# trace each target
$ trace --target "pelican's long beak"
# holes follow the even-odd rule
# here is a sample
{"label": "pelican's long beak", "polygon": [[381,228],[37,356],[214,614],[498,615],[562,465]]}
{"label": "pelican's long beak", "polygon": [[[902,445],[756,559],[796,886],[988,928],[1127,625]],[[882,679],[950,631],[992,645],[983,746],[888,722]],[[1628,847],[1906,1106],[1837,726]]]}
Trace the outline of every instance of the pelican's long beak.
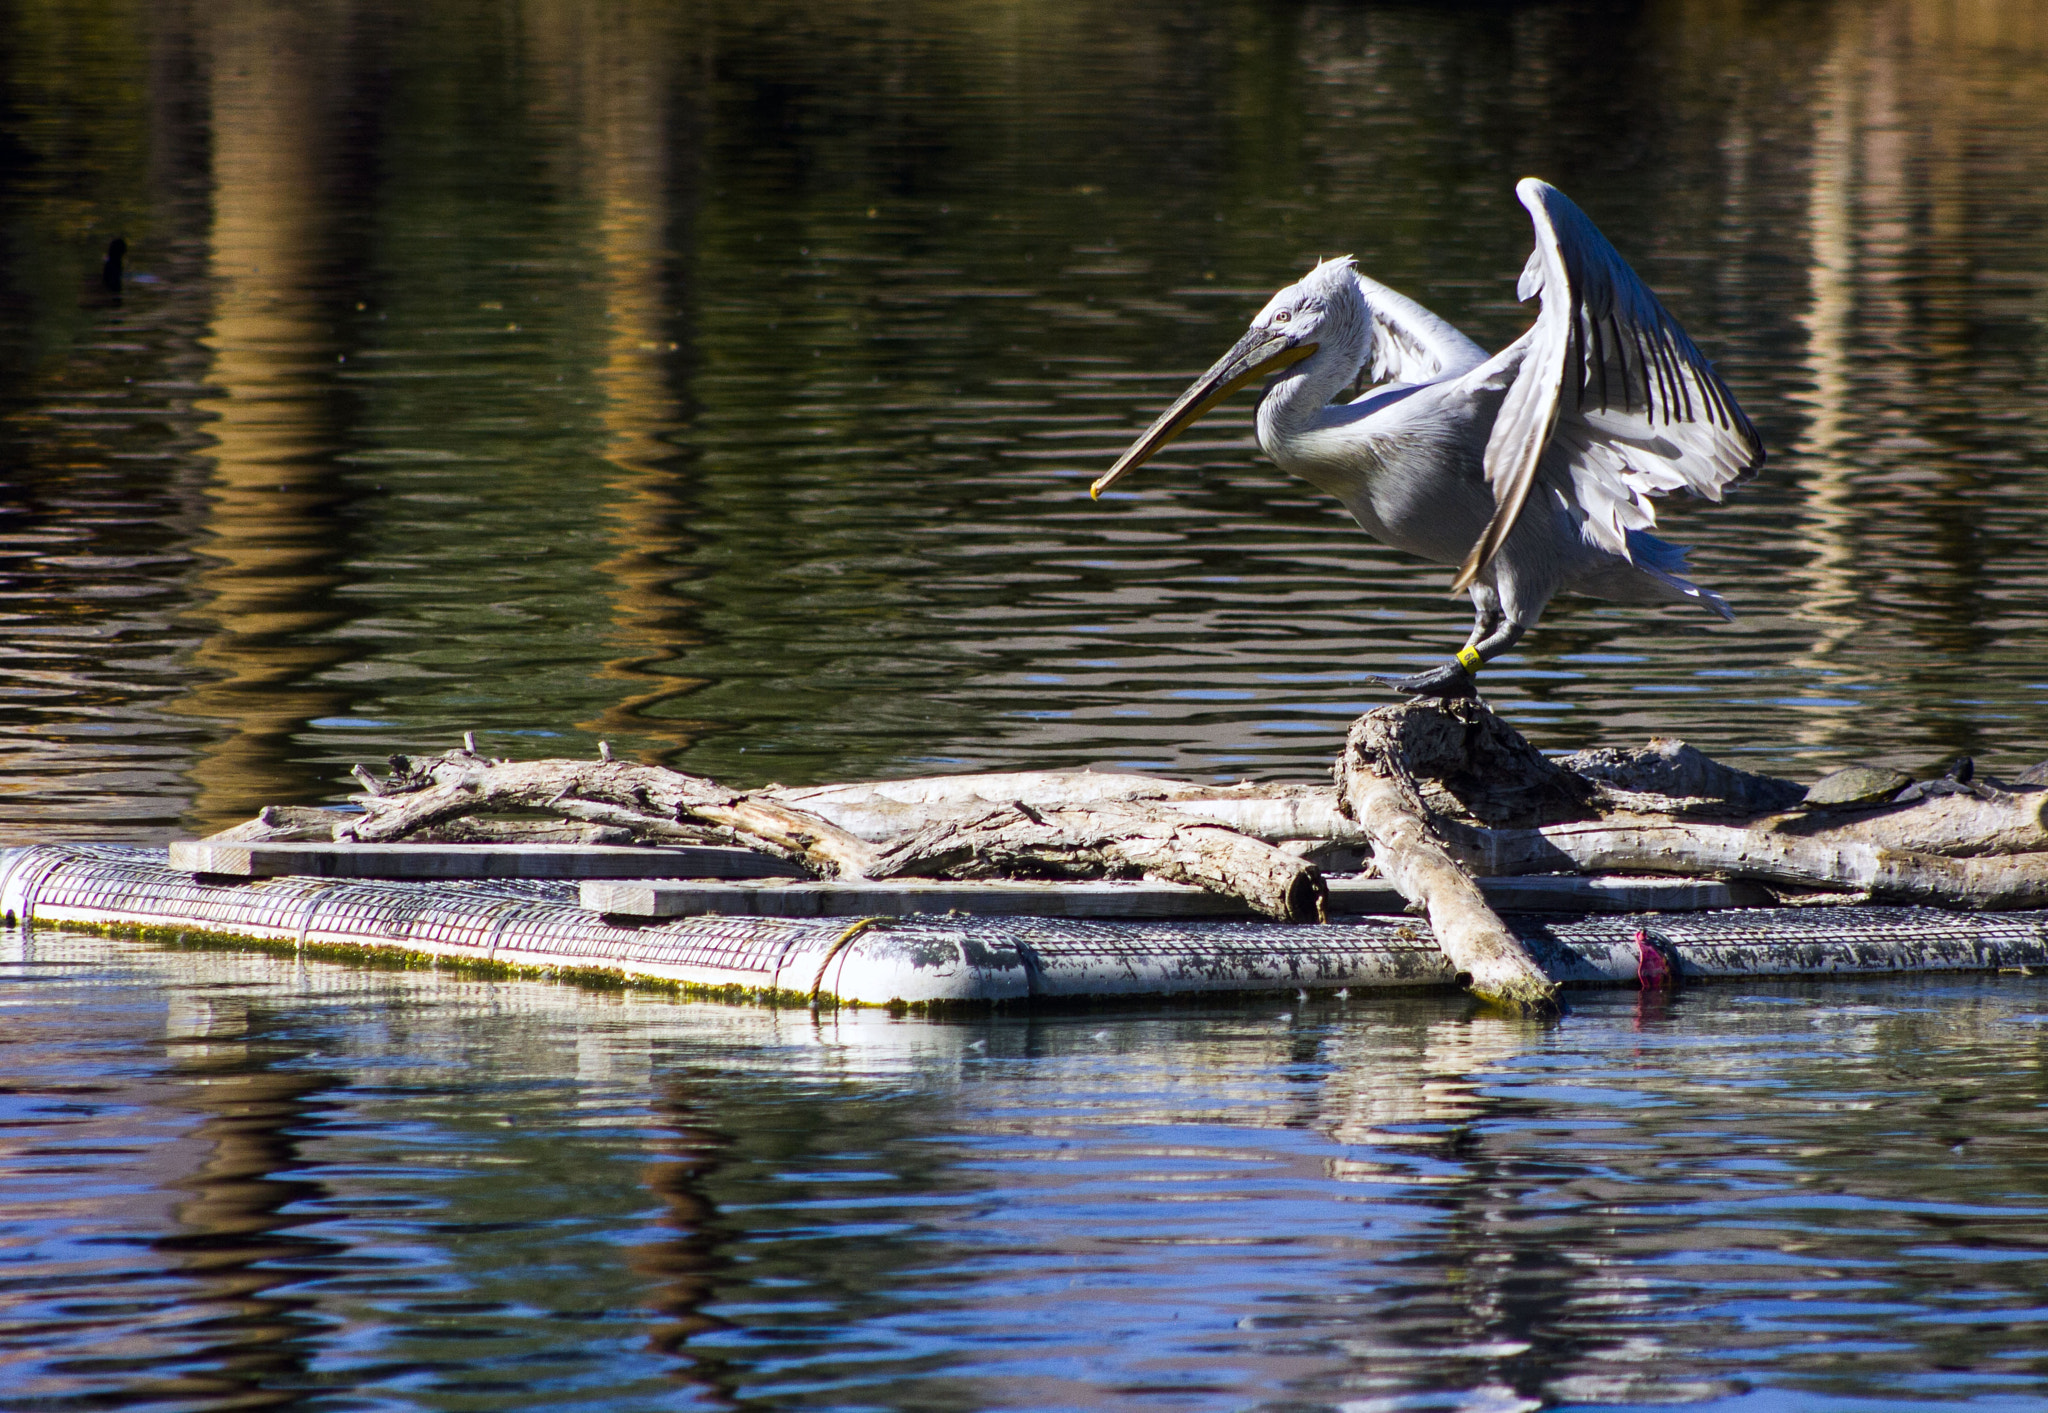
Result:
{"label": "pelican's long beak", "polygon": [[1294,342],[1289,336],[1254,327],[1237,344],[1189,387],[1090,489],[1092,499],[1142,464],[1201,417],[1248,382],[1267,373],[1303,360],[1318,350],[1317,342]]}

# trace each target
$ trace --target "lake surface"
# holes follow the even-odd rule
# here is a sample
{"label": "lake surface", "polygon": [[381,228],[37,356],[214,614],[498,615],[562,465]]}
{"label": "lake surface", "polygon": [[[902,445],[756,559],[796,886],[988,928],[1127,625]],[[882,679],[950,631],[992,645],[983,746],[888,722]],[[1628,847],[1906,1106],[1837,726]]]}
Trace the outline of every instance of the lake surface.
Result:
{"label": "lake surface", "polygon": [[1726,1409],[2048,1408],[2048,981],[2014,977],[1702,988],[1665,1003],[1617,992],[1586,996],[1556,1025],[1503,1019],[1449,995],[1014,1018],[957,1024],[676,1004],[644,996],[155,948],[46,934],[10,947],[0,1043],[0,1403],[11,1409],[975,1409],[1372,1410],[1681,1404]]}
{"label": "lake surface", "polygon": [[[503,755],[616,748],[746,785],[993,767],[1105,764],[1215,777],[1316,778],[1374,690],[1362,676],[1442,660],[1469,622],[1441,570],[1381,548],[1251,446],[1247,394],[1100,505],[1086,484],[1310,260],[1342,251],[1497,347],[1527,325],[1511,294],[1532,237],[1511,185],[1538,172],[1579,200],[1718,362],[1768,440],[1771,463],[1725,507],[1667,503],[1666,526],[1741,619],[1562,600],[1488,691],[1540,745],[1560,750],[1668,734],[1807,778],[1855,757],[1923,768],[1963,751],[2009,773],[2048,753],[2048,6],[1961,3],[1372,6],[1322,4],[546,3],[140,4],[24,0],[0,20],[0,655],[0,824],[10,836],[155,839],[349,791],[349,764],[448,745],[465,728]],[[123,297],[100,291],[99,255],[117,234],[130,244]]]}
{"label": "lake surface", "polygon": [[[1252,448],[1247,394],[1099,505],[1085,487],[1284,282],[1338,252],[1497,347],[1531,318],[1511,297],[1531,236],[1512,183],[1538,173],[1581,203],[1717,362],[1770,445],[1769,466],[1723,508],[1667,503],[1664,526],[1740,620],[1563,601],[1487,681],[1490,700],[1547,750],[1678,735],[1741,764],[1809,778],[1853,759],[1923,768],[1968,752],[1996,774],[2048,757],[2048,11],[2041,3],[954,3],[20,0],[0,9],[0,840],[163,840],[350,791],[349,765],[451,745],[466,728],[503,756],[619,751],[749,785],[1007,767],[1101,765],[1219,778],[1318,779],[1381,673],[1442,660],[1469,622],[1441,570],[1384,550]],[[1557,1025],[1510,1023],[1442,995],[935,1023],[766,1011],[15,934],[0,959],[0,1406],[12,1408],[1498,1409],[1687,1403],[1735,1409],[2048,1408],[2047,994],[2028,976],[1708,989],[1645,1011],[1633,995],[1588,995]],[[101,253],[128,241],[125,288],[102,288]]]}

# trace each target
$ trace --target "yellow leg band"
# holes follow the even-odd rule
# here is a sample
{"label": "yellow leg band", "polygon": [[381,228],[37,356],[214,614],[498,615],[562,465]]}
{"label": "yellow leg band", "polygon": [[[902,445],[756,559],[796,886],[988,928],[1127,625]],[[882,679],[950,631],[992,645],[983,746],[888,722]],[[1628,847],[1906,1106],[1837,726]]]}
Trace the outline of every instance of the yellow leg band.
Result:
{"label": "yellow leg band", "polygon": [[1485,660],[1480,655],[1472,646],[1467,646],[1460,649],[1456,655],[1456,659],[1470,675],[1476,675]]}

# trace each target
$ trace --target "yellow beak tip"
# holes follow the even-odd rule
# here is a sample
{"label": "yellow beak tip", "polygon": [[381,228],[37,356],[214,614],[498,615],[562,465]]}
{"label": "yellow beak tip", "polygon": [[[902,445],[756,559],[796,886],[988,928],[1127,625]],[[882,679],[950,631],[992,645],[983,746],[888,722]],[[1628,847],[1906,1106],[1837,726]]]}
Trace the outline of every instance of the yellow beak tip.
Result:
{"label": "yellow beak tip", "polygon": [[1095,483],[1090,485],[1089,492],[1091,501],[1099,500],[1101,488],[1099,483]]}

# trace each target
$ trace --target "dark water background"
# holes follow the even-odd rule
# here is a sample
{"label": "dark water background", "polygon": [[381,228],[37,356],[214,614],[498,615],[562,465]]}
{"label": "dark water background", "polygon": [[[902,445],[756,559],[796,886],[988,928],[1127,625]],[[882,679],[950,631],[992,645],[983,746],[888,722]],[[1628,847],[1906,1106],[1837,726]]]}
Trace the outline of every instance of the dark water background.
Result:
{"label": "dark water background", "polygon": [[[1511,290],[1530,240],[1511,183],[1537,172],[1579,199],[1721,365],[1772,446],[1767,472],[1725,509],[1671,507],[1666,530],[1743,612],[1739,623],[1562,601],[1490,690],[1538,744],[1559,749],[1666,733],[1793,775],[1860,758],[1920,767],[1964,750],[2008,772],[2048,753],[2048,7],[1977,0],[1751,4],[893,3],[6,2],[0,19],[0,837],[159,839],[345,791],[351,762],[448,744],[466,727],[503,755],[618,748],[746,784],[1015,765],[1130,764],[1204,776],[1316,777],[1371,694],[1359,674],[1437,660],[1465,631],[1441,570],[1403,561],[1256,456],[1242,402],[1101,506],[1085,484],[1281,282],[1339,251],[1497,345],[1525,326]],[[1595,994],[1548,1028],[1473,1013],[1445,996],[934,1023],[755,1011],[42,936],[0,954],[0,1407],[11,1409],[1010,1408],[1382,1410],[1691,1403],[1734,1409],[2048,1408],[2048,1182],[2041,980],[2022,977],[1701,990],[1661,1010]],[[99,288],[99,256],[116,234],[131,244],[120,300]]]}
{"label": "dark water background", "polygon": [[[2048,9],[2033,3],[1356,4],[558,3],[13,3],[0,13],[0,824],[10,836],[158,838],[345,791],[352,762],[448,744],[465,727],[506,755],[617,747],[747,785],[1013,765],[1122,764],[1208,776],[1316,777],[1372,691],[1360,674],[1440,660],[1468,621],[1442,571],[1381,548],[1250,447],[1247,397],[1102,506],[1084,486],[1276,287],[1336,251],[1498,345],[1527,325],[1511,291],[1531,238],[1511,183],[1540,172],[1579,199],[1718,361],[1770,442],[1770,467],[1727,508],[1672,505],[1666,524],[1742,620],[1563,601],[1491,690],[1540,745],[1562,749],[1668,733],[1806,777],[1854,757],[1922,767],[1961,750],[2010,772],[2048,750]],[[124,297],[98,292],[99,254],[117,233],[131,244]]]}

